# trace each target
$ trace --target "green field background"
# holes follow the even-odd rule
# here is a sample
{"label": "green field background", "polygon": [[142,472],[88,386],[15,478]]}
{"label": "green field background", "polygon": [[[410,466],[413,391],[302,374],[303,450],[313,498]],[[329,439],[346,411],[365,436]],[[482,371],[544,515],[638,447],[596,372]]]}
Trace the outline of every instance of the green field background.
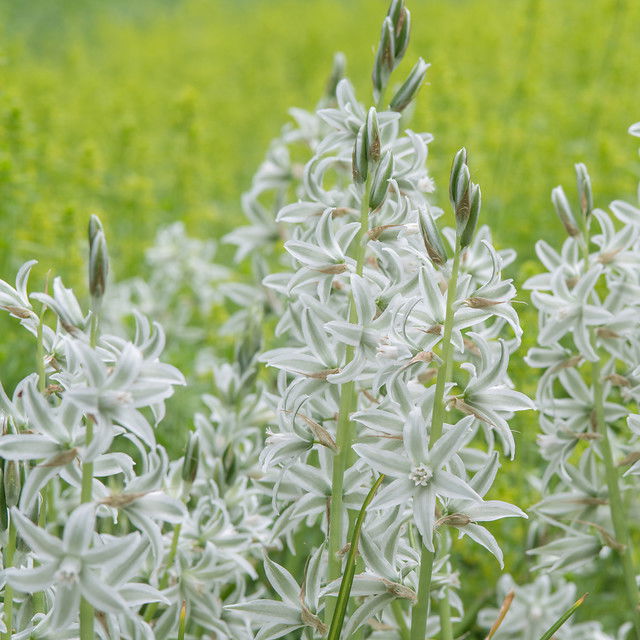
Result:
{"label": "green field background", "polygon": [[[127,278],[141,271],[143,254],[162,225],[181,219],[192,234],[215,239],[244,221],[238,199],[293,106],[313,108],[323,91],[335,50],[346,53],[349,74],[362,101],[370,103],[370,71],[386,0],[156,0],[68,0],[1,1],[0,10],[0,277],[11,282],[21,262],[38,257],[33,286],[40,286],[49,268],[85,296],[86,226],[90,213],[98,213],[105,224],[115,279]],[[636,141],[625,132],[640,116],[640,2],[625,0],[415,0],[408,3],[414,23],[413,36],[402,70],[407,71],[419,55],[432,64],[410,126],[434,133],[428,163],[439,187],[434,200],[446,208],[448,172],[453,154],[463,144],[469,151],[472,174],[483,190],[483,221],[491,224],[498,247],[516,247],[520,258],[509,274],[519,282],[537,269],[532,247],[539,236],[560,243],[564,234],[550,204],[549,191],[561,182],[575,201],[573,164],[584,160],[590,169],[598,207],[615,198],[634,198],[640,168]],[[505,467],[517,481],[506,483],[502,498],[515,500],[527,488],[526,474],[534,468],[536,418],[532,414],[516,423],[522,446],[519,460]],[[17,343],[15,329],[3,318],[0,346],[1,381],[8,386],[31,369],[32,352]],[[513,571],[524,544],[525,528],[507,523],[505,531],[518,534],[507,556]],[[513,379],[532,395],[535,379],[516,358]],[[594,611],[616,610],[620,605],[613,594],[599,599]],[[535,326],[536,314],[522,304],[525,329]],[[492,563],[486,579],[490,585],[499,572]],[[522,353],[535,339],[535,331],[528,331]]]}

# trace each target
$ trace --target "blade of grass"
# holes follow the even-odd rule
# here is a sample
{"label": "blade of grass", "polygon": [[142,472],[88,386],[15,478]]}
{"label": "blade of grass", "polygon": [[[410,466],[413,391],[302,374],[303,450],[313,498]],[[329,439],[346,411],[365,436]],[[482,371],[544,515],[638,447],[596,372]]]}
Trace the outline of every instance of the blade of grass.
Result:
{"label": "blade of grass", "polygon": [[385,477],[384,475],[380,475],[371,488],[364,501],[357,518],[353,531],[344,572],[333,615],[327,640],[339,640],[342,629],[355,573],[357,552],[360,534],[366,513],[366,509],[370,503]]}
{"label": "blade of grass", "polygon": [[178,640],[184,640],[185,636],[186,624],[186,616],[187,610],[186,605],[186,601],[183,600],[179,616],[179,623]]}
{"label": "blade of grass", "polygon": [[569,619],[582,604],[588,595],[586,592],[582,597],[577,600],[570,608],[565,611],[551,627],[541,636],[540,640],[550,640],[558,629]]}
{"label": "blade of grass", "polygon": [[513,591],[508,592],[504,599],[500,609],[497,617],[494,623],[490,629],[488,634],[484,640],[491,640],[499,628],[503,621],[510,608],[512,603],[515,596],[515,591],[511,590]]}

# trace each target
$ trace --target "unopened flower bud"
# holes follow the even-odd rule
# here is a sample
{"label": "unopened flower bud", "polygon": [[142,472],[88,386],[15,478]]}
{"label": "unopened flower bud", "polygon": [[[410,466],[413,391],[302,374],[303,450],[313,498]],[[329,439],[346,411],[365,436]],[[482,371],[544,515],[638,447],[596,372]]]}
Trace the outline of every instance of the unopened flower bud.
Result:
{"label": "unopened flower bud", "polygon": [[394,68],[395,50],[394,26],[390,17],[387,16],[383,23],[380,40],[374,63],[372,78],[376,98],[377,100],[387,86],[389,77]]}
{"label": "unopened flower bud", "polygon": [[103,297],[106,287],[106,283],[109,267],[109,262],[106,241],[102,226],[97,216],[92,215],[89,224],[89,288],[92,298],[99,299]]}
{"label": "unopened flower bud", "polygon": [[352,168],[353,180],[355,184],[362,184],[366,181],[368,173],[368,163],[366,142],[365,135],[366,124],[361,127],[356,139],[354,146],[352,162]]}
{"label": "unopened flower bud", "polygon": [[577,186],[581,210],[584,217],[588,219],[593,210],[593,197],[590,177],[585,164],[580,163],[575,165],[575,168],[577,180]]}
{"label": "unopened flower bud", "polygon": [[461,235],[466,226],[470,216],[470,211],[471,197],[470,190],[471,184],[470,177],[470,173],[467,165],[465,163],[458,174],[458,179],[455,188],[455,199],[454,208],[457,230],[457,234]]}
{"label": "unopened flower bud", "polygon": [[398,19],[394,23],[395,30],[394,33],[395,38],[394,57],[394,68],[398,65],[404,56],[408,47],[410,36],[410,27],[411,23],[409,10],[402,6]]}
{"label": "unopened flower bud", "polygon": [[412,102],[423,83],[427,70],[430,65],[425,62],[422,58],[419,58],[405,81],[395,94],[390,103],[390,108],[394,111],[401,112]]}
{"label": "unopened flower bud", "polygon": [[450,177],[449,195],[452,206],[455,208],[456,202],[456,187],[460,173],[467,162],[467,153],[465,148],[461,148],[456,154],[453,161]]}
{"label": "unopened flower bud", "polygon": [[552,191],[551,199],[557,214],[561,221],[568,235],[574,237],[580,234],[580,232],[563,189],[561,186],[557,186]]}
{"label": "unopened flower bud", "polygon": [[393,173],[394,165],[393,155],[389,151],[384,154],[377,166],[372,178],[370,195],[369,196],[369,207],[371,211],[375,210],[381,206],[385,200],[389,185],[389,181],[392,177]]}
{"label": "unopened flower bud", "polygon": [[344,78],[345,74],[346,60],[345,56],[342,52],[338,52],[334,55],[332,71],[327,83],[325,91],[325,99],[331,102],[334,102],[336,98],[336,91],[338,83]]}
{"label": "unopened flower bud", "polygon": [[376,109],[372,106],[368,111],[366,125],[367,158],[370,162],[377,163],[380,158],[381,147],[379,127]]}
{"label": "unopened flower bud", "polygon": [[190,484],[194,482],[197,475],[199,460],[199,437],[197,432],[190,432],[188,441],[182,465],[181,476],[184,481]]}
{"label": "unopened flower bud", "polygon": [[88,237],[89,247],[92,243],[98,232],[104,233],[103,227],[101,222],[99,218],[94,214],[92,214],[89,221],[88,230]]}
{"label": "unopened flower bud", "polygon": [[3,481],[5,502],[8,509],[17,505],[19,501],[21,490],[21,481],[19,463],[14,460],[6,460],[5,463]]}
{"label": "unopened flower bud", "polygon": [[476,229],[481,205],[481,194],[480,187],[472,182],[471,186],[470,205],[470,211],[468,219],[460,238],[460,244],[461,248],[468,246],[471,242]]}
{"label": "unopened flower bud", "polygon": [[4,489],[4,484],[3,479],[4,475],[3,466],[0,460],[0,532],[4,532],[8,526],[8,514],[6,501]]}
{"label": "unopened flower bud", "polygon": [[233,445],[230,443],[226,448],[222,456],[222,462],[224,473],[224,478],[226,483],[229,483],[232,479],[235,473],[237,463]]}
{"label": "unopened flower bud", "polygon": [[438,266],[444,265],[447,260],[447,254],[438,228],[428,208],[426,209],[420,209],[418,213],[418,223],[426,251],[431,261]]}

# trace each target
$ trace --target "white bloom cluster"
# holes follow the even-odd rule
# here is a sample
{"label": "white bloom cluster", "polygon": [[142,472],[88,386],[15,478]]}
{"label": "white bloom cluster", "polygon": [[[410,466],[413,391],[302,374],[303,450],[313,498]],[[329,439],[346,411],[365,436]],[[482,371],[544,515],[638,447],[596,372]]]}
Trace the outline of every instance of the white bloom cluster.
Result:
{"label": "white bloom cluster", "polygon": [[[298,115],[299,128],[273,150],[246,199],[253,223],[231,235],[241,257],[281,237],[286,251],[280,271],[266,276],[263,283],[282,309],[275,332],[280,345],[263,353],[260,359],[278,371],[277,393],[270,397],[276,415],[260,457],[265,474],[260,480],[280,511],[272,535],[285,536],[293,549],[296,535],[310,527],[322,530],[327,542],[310,553],[317,578],[328,585],[312,599],[295,600],[292,577],[268,579],[284,603],[279,607],[259,598],[231,609],[248,613],[262,640],[302,627],[311,634],[332,623],[349,532],[378,473],[388,478],[371,503],[359,550],[364,561],[353,581],[352,594],[365,597],[349,617],[345,629],[352,634],[375,615],[392,618],[396,635],[412,616],[415,628],[426,626],[429,589],[419,574],[430,572],[433,597],[448,600],[462,615],[462,606],[455,592],[457,577],[448,559],[449,531],[456,530],[489,549],[502,564],[501,548],[483,522],[525,514],[517,506],[486,498],[499,468],[498,441],[507,455],[514,456],[514,441],[508,422],[516,411],[531,408],[530,400],[513,389],[506,372],[510,353],[520,344],[521,330],[511,302],[516,290],[501,274],[503,263],[513,260],[513,251],[496,252],[486,226],[476,230],[481,192],[471,181],[464,149],[455,157],[450,192],[457,227],[440,232],[435,219],[443,214],[426,199],[433,186],[425,167],[430,136],[402,129],[402,112],[414,97],[428,68],[421,59],[392,99],[385,101],[388,78],[407,48],[409,13],[402,2],[393,1],[385,20],[374,70],[374,91],[379,107],[363,108],[347,79],[337,81],[334,106],[321,105],[315,117]],[[313,155],[301,168],[291,166],[285,142],[304,139]],[[278,190],[272,215],[257,198],[270,189]],[[429,617],[430,629],[437,629],[438,621]]]}
{"label": "white bloom cluster", "polygon": [[[576,166],[579,205],[577,215],[561,187],[553,189],[552,202],[568,234],[560,252],[541,240],[536,246],[536,253],[548,272],[530,278],[524,286],[532,291],[531,300],[539,312],[538,346],[531,349],[526,360],[530,366],[546,370],[540,379],[536,398],[542,432],[538,443],[547,467],[539,483],[543,499],[533,508],[540,516],[538,527],[557,527],[558,536],[542,538],[545,543],[531,551],[542,571],[561,574],[571,571],[592,571],[598,559],[615,551],[620,557],[630,614],[640,638],[639,597],[629,531],[637,525],[631,500],[637,495],[639,418],[636,414],[640,395],[640,316],[637,311],[640,289],[640,208],[618,199],[610,204],[610,212],[594,208],[590,179],[584,164]],[[637,124],[629,132],[638,132]]]}

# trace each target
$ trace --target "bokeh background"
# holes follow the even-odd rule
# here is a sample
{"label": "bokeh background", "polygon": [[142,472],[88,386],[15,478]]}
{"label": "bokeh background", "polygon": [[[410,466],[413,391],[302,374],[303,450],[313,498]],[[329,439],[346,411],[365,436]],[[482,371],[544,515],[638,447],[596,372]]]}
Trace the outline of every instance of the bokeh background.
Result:
{"label": "bokeh background", "polygon": [[[160,227],[181,219],[191,235],[216,239],[244,220],[239,200],[272,139],[288,119],[288,107],[313,108],[323,91],[335,51],[346,53],[348,74],[364,102],[371,96],[370,72],[386,0],[36,0],[25,2],[0,0],[0,277],[11,282],[20,263],[35,256],[41,262],[34,271],[34,286],[40,286],[49,268],[85,297],[86,226],[90,213],[97,213],[105,224],[116,281],[144,271],[143,257]],[[514,246],[520,256],[509,274],[520,283],[537,268],[532,247],[539,236],[559,243],[565,235],[550,205],[550,189],[562,182],[575,201],[573,164],[584,160],[590,169],[598,207],[616,198],[634,199],[640,169],[636,141],[625,133],[630,124],[640,119],[640,1],[626,0],[416,0],[408,3],[414,23],[412,41],[398,78],[422,55],[431,65],[410,126],[434,133],[428,163],[439,188],[434,199],[445,208],[450,160],[461,145],[468,147],[474,179],[483,186],[483,220],[491,225],[498,247]],[[506,468],[510,478],[500,498],[517,500],[527,489],[527,474],[535,471],[535,415],[517,422],[522,455]],[[8,388],[31,368],[32,353],[15,339],[13,321],[1,318],[0,363],[2,383]],[[484,592],[500,572],[490,559],[477,568],[474,557],[459,560],[472,575],[470,594]],[[526,527],[507,523],[505,532],[512,538],[511,570],[523,577],[527,569],[515,562],[525,545]],[[606,581],[616,578],[605,571],[591,615],[603,616],[620,605],[607,599]],[[516,357],[513,378],[519,387],[533,395],[536,381]],[[535,327],[535,313],[522,304],[525,325]],[[522,353],[536,338],[529,331]],[[230,259],[231,251],[221,250],[221,260]]]}

